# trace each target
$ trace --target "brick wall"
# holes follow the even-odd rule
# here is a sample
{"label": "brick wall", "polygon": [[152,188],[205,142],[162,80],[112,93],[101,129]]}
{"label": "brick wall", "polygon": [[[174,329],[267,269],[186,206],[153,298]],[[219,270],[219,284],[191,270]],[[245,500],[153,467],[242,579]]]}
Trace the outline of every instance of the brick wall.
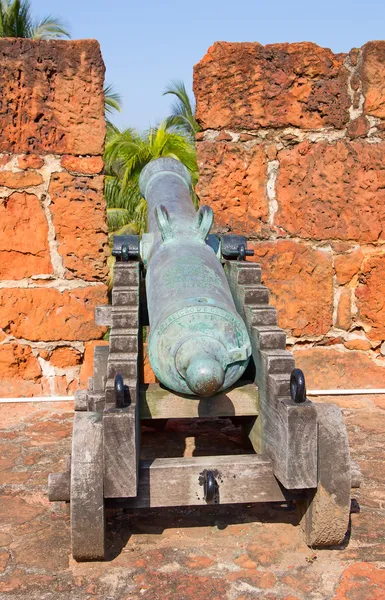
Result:
{"label": "brick wall", "polygon": [[0,44],[0,369],[0,397],[72,394],[78,385],[84,358],[91,353],[92,341],[103,336],[104,330],[94,325],[93,306],[107,302],[105,281],[108,246],[103,190],[102,159],[105,132],[103,87],[104,67],[98,43],[92,40],[76,41],[40,41],[1,39]]}
{"label": "brick wall", "polygon": [[255,43],[220,43],[213,45],[194,71],[194,87],[197,103],[197,117],[204,131],[198,134],[199,194],[201,202],[213,207],[218,231],[247,233],[255,252],[255,259],[262,264],[265,284],[271,289],[271,301],[278,309],[280,325],[285,328],[298,365],[305,370],[309,387],[326,388],[385,387],[385,42],[371,42],[346,54],[336,54],[310,43],[262,45]]}

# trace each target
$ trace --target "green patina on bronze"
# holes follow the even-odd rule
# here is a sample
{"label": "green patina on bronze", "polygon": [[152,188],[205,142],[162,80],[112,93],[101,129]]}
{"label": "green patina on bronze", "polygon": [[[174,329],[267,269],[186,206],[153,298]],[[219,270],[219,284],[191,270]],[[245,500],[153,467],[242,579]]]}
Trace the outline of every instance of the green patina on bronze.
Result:
{"label": "green patina on bronze", "polygon": [[148,202],[149,232],[142,243],[142,256],[146,271],[146,286],[150,326],[148,349],[150,362],[156,376],[167,388],[181,393],[202,396],[210,396],[233,385],[245,370],[251,351],[249,338],[244,322],[237,313],[222,265],[216,253],[206,242],[213,220],[212,209],[203,205],[196,213],[190,195],[190,179],[187,169],[179,162],[173,159],[157,159],[146,166],[141,175],[140,182],[141,192]]}

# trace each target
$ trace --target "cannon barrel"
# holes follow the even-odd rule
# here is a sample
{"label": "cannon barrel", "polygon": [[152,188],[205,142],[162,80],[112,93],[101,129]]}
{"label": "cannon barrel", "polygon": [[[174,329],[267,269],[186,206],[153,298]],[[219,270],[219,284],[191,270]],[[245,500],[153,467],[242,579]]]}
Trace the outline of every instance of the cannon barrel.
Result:
{"label": "cannon barrel", "polygon": [[143,170],[140,177],[140,189],[147,202],[149,233],[142,236],[141,253],[146,269],[146,287],[150,329],[150,334],[148,342],[150,363],[157,378],[166,386],[174,391],[202,396],[210,396],[236,382],[245,370],[251,351],[250,342],[244,322],[238,314],[220,261],[215,252],[206,242],[213,220],[213,213],[210,207],[202,206],[196,212],[191,197],[191,179],[187,168],[177,160],[169,158],[162,158],[151,161]]}

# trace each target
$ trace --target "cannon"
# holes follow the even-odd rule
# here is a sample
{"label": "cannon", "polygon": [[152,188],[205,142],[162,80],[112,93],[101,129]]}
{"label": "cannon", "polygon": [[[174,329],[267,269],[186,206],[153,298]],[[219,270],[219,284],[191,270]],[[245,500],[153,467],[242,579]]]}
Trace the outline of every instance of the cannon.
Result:
{"label": "cannon", "polygon": [[[113,252],[115,258],[112,304],[95,308],[95,323],[110,327],[109,346],[95,346],[93,377],[89,380],[88,389],[76,392],[71,456],[65,471],[49,475],[48,490],[50,500],[70,502],[72,555],[77,560],[102,560],[105,554],[105,508],[113,504],[130,508],[269,502],[295,502],[306,543],[311,547],[339,545],[344,540],[348,529],[352,489],[360,484],[360,468],[350,457],[348,438],[340,409],[334,405],[313,403],[307,398],[304,374],[295,365],[294,357],[286,348],[286,334],[277,324],[277,311],[269,303],[269,292],[261,282],[261,265],[246,259],[252,254],[243,235],[210,235],[213,218],[212,209],[203,205],[196,212],[191,197],[191,181],[187,170],[177,159],[161,158],[150,162],[141,173],[140,189],[148,204],[148,232],[142,236],[115,236]],[[169,419],[198,419],[207,418],[241,418],[254,452],[246,454],[142,459],[140,440],[141,422],[162,423]],[[143,327],[149,324],[148,350],[151,365],[159,383],[144,385],[140,374],[143,361]]]}

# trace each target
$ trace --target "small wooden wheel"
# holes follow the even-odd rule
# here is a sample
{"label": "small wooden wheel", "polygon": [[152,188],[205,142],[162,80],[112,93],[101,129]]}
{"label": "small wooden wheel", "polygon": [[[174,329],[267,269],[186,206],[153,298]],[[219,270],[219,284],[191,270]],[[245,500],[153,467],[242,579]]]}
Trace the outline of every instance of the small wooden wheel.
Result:
{"label": "small wooden wheel", "polygon": [[315,404],[317,412],[318,432],[318,487],[314,490],[308,490],[305,498],[297,502],[297,507],[300,517],[306,543],[312,547],[322,547],[338,545],[344,540],[349,524],[351,497],[351,467],[349,447],[346,429],[340,408],[335,405]]}
{"label": "small wooden wheel", "polygon": [[103,490],[103,451],[102,416],[100,412],[75,412],[73,431],[71,475],[71,526],[72,554],[75,560],[80,561],[104,559],[105,533],[104,501]]}

